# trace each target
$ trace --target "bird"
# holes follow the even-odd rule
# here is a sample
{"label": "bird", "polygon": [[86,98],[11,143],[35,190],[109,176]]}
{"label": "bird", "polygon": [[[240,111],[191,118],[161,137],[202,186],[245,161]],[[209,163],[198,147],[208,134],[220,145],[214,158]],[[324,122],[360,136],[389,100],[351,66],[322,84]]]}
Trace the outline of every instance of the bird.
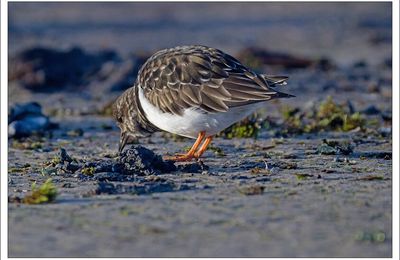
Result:
{"label": "bird", "polygon": [[121,131],[118,153],[121,153],[127,143],[158,131],[164,131],[196,140],[187,153],[165,156],[164,160],[181,161],[188,161],[200,158],[206,150],[215,135],[237,122],[245,118],[264,106],[267,101],[278,98],[289,98],[295,96],[277,91],[274,87],[287,84],[288,76],[271,76],[255,72],[230,55],[218,49],[201,45],[192,45],[188,46],[180,46],[161,50],[152,55],[142,66],[132,87],[124,91],[115,101],[112,106],[113,117]]}

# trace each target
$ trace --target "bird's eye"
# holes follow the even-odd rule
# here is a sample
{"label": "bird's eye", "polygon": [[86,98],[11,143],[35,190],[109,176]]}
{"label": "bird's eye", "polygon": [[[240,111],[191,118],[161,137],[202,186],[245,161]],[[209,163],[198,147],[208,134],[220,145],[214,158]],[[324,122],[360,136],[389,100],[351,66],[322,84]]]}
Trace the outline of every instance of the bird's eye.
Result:
{"label": "bird's eye", "polygon": [[122,123],[123,121],[122,117],[118,117],[117,120],[119,123]]}

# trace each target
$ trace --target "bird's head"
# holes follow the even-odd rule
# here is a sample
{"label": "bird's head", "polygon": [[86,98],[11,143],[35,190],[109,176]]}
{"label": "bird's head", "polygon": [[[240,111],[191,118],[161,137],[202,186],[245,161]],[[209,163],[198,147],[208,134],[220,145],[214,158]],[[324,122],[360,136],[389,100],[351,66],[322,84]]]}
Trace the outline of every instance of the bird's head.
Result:
{"label": "bird's head", "polygon": [[120,137],[119,148],[119,153],[122,152],[126,144],[131,143],[135,141],[140,137],[146,136],[143,129],[138,120],[138,114],[136,102],[134,87],[125,91],[122,95],[117,98],[112,107],[113,116],[117,124],[121,131]]}

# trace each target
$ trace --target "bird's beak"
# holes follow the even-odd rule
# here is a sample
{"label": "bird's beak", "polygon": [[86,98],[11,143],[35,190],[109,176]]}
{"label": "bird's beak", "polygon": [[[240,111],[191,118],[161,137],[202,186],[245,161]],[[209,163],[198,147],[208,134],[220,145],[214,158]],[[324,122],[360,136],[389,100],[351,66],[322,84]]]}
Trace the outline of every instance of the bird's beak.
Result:
{"label": "bird's beak", "polygon": [[125,133],[127,132],[121,132],[119,146],[119,150],[118,148],[119,154],[121,154],[128,140],[128,136],[129,138],[128,134]]}

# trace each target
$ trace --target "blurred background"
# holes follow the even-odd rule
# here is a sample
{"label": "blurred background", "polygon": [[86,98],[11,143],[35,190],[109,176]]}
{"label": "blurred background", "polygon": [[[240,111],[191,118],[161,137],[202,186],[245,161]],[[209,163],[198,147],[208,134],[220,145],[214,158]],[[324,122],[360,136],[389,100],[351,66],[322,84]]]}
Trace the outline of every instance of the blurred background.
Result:
{"label": "blurred background", "polygon": [[[322,82],[316,74],[314,78],[304,77],[304,72],[316,67],[328,70],[334,68],[348,70],[356,63],[367,64],[372,66],[391,65],[391,3],[183,3],[9,3],[10,102],[32,100],[32,94],[43,91],[57,95],[58,91],[78,89],[90,96],[103,100],[104,92],[110,90],[119,91],[127,88],[133,84],[138,70],[147,57],[159,49],[173,47],[179,45],[200,44],[218,48],[238,58],[247,65],[260,72],[272,74],[290,73],[292,83],[290,87],[294,92],[303,93],[302,85],[307,84],[307,91],[312,91],[314,84],[318,84],[317,89],[330,82]],[[371,76],[374,81],[382,81],[382,75],[371,69]]]}
{"label": "blurred background", "polygon": [[337,62],[348,63],[356,59],[366,59],[372,62],[383,56],[391,56],[389,48],[374,48],[374,46],[391,42],[391,3],[209,3],[41,3],[9,3],[9,25],[10,53],[32,46],[41,45],[63,48],[79,45],[88,50],[113,49],[122,54],[144,51],[152,52],[159,49],[180,45],[199,44],[220,48],[233,54],[243,48],[253,46],[313,57],[330,56]]}

